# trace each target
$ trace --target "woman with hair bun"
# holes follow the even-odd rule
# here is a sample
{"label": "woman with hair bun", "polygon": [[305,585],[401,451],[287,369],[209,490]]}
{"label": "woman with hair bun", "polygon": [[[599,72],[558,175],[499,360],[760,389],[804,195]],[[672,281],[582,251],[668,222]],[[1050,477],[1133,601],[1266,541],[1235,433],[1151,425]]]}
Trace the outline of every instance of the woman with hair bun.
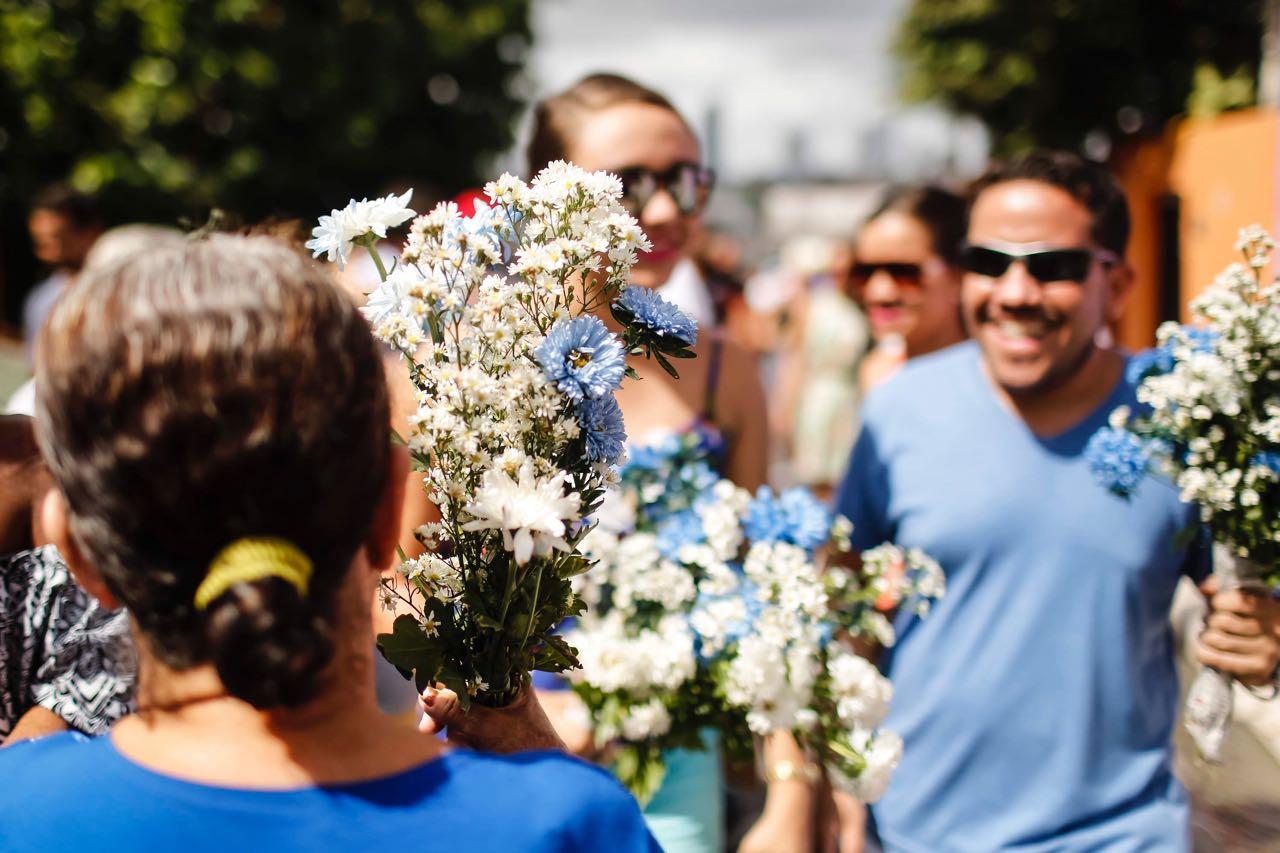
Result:
{"label": "woman with hair bun", "polygon": [[[383,850],[423,843],[464,850],[655,850],[633,799],[604,772],[555,751],[498,756],[453,749],[379,713],[375,699],[370,619],[379,571],[394,558],[408,457],[390,442],[387,392],[377,347],[357,310],[314,264],[271,239],[215,236],[151,252],[81,278],[61,299],[40,337],[37,379],[40,440],[62,500],[47,502],[44,522],[81,584],[105,605],[123,604],[130,612],[139,658],[138,708],[103,738],[59,734],[8,748],[0,756],[0,778],[14,780],[0,800],[0,849],[7,851],[110,850]],[[511,719],[508,742],[519,746],[521,725],[537,729],[536,702]]]}

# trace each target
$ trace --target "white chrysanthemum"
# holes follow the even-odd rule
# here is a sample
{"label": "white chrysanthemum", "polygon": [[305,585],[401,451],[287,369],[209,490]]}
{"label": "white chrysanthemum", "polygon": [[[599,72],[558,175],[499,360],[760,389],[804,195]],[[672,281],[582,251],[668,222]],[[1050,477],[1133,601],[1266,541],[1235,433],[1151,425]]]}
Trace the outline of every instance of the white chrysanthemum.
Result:
{"label": "white chrysanthemum", "polygon": [[828,662],[828,671],[831,681],[831,690],[837,701],[837,707],[840,719],[852,728],[871,729],[878,725],[888,712],[892,694],[892,684],[866,659],[846,651],[840,650],[834,653]]}
{"label": "white chrysanthemum", "polygon": [[578,493],[566,493],[568,478],[564,471],[543,479],[535,476],[532,465],[522,465],[517,480],[503,470],[490,469],[485,472],[482,483],[473,500],[465,509],[474,519],[462,525],[462,530],[471,531],[493,529],[502,530],[505,548],[513,553],[518,564],[526,564],[533,555],[546,556],[553,548],[565,551],[572,550],[564,538],[567,523],[579,518],[580,502]]}
{"label": "white chrysanthemum", "polygon": [[863,757],[864,767],[855,780],[851,779],[838,772],[832,773],[832,778],[836,785],[864,803],[873,803],[882,797],[901,758],[903,745],[901,738],[895,733],[884,729],[873,732],[855,732],[850,745]]}
{"label": "white chrysanthemum", "polygon": [[655,698],[643,704],[630,707],[620,726],[622,736],[628,740],[639,741],[663,735],[670,730],[672,721],[669,713],[661,701]]}
{"label": "white chrysanthemum", "polygon": [[304,245],[316,256],[326,255],[330,262],[336,261],[340,268],[345,267],[355,240],[371,233],[380,239],[386,237],[388,228],[398,226],[414,216],[414,211],[407,206],[413,192],[411,188],[399,197],[393,194],[376,199],[351,200],[345,209],[332,211],[330,215],[320,217],[319,224],[312,230],[313,238]]}

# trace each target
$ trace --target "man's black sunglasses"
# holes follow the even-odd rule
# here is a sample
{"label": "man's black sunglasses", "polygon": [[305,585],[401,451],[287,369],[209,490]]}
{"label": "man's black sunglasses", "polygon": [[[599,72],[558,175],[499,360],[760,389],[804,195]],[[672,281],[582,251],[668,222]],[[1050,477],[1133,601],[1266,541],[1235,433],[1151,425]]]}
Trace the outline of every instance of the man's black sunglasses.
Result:
{"label": "man's black sunglasses", "polygon": [[1120,259],[1112,252],[1081,247],[1027,251],[1014,251],[982,245],[966,244],[961,248],[960,265],[965,271],[988,277],[997,278],[1003,276],[1014,262],[1021,262],[1030,276],[1041,282],[1069,281],[1079,283],[1086,279],[1095,259],[1107,265],[1117,263]]}
{"label": "man's black sunglasses", "polygon": [[624,194],[623,203],[633,215],[638,216],[660,188],[666,190],[682,214],[692,214],[700,211],[706,202],[714,182],[714,172],[695,163],[684,162],[676,164],[662,173],[642,167],[628,167],[615,171],[623,184]]}

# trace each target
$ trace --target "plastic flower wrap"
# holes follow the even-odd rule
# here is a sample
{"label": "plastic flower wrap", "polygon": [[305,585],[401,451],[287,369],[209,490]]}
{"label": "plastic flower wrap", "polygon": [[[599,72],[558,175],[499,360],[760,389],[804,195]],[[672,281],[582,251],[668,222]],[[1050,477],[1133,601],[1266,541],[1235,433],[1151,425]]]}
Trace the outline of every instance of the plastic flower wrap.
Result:
{"label": "plastic flower wrap", "polygon": [[[383,584],[383,606],[400,611],[392,633],[378,637],[382,654],[421,687],[440,681],[457,692],[462,701],[501,707],[513,700],[534,669],[557,672],[578,666],[577,652],[551,629],[584,607],[569,581],[591,566],[577,548],[624,454],[625,428],[614,394],[626,374],[626,354],[643,353],[662,359],[688,357],[697,332],[692,322],[665,301],[628,296],[627,273],[648,244],[638,224],[621,206],[622,189],[617,177],[556,162],[527,184],[507,174],[485,188],[491,205],[477,204],[474,215],[465,218],[451,202],[419,217],[406,207],[411,194],[356,202],[321,219],[307,248],[343,264],[356,246],[368,248],[383,279],[362,310],[378,338],[401,352],[416,390],[418,407],[404,439],[442,520],[417,531],[428,552],[403,563],[396,578]],[[377,240],[412,217],[408,239],[389,273],[373,248]],[[617,335],[591,313],[611,305],[623,328]]]}
{"label": "plastic flower wrap", "polygon": [[[1137,384],[1138,413],[1122,408],[1113,413],[1110,425],[1092,437],[1086,451],[1098,481],[1119,495],[1130,496],[1150,470],[1165,474],[1175,482],[1184,501],[1198,504],[1201,520],[1214,539],[1214,569],[1224,589],[1241,585],[1276,589],[1280,581],[1280,284],[1263,280],[1275,244],[1260,227],[1242,229],[1237,247],[1245,261],[1230,266],[1191,306],[1199,324],[1194,326],[1164,325],[1158,331],[1159,347],[1131,359],[1129,379]],[[1193,685],[1188,697],[1187,724],[1206,758],[1217,758],[1230,714],[1230,683],[1223,675],[1207,670]]]}
{"label": "plastic flower wrap", "polygon": [[591,713],[597,742],[611,754],[614,772],[643,802],[659,787],[665,773],[664,748],[702,749],[699,731],[710,726],[720,732],[730,755],[749,755],[755,737],[788,730],[826,767],[834,783],[868,802],[879,797],[900,757],[901,739],[880,726],[892,693],[889,682],[848,644],[856,637],[891,645],[894,637],[886,612],[902,605],[926,612],[929,600],[943,594],[944,577],[938,565],[921,553],[886,544],[865,553],[861,572],[820,564],[819,550],[848,553],[850,527],[801,488],[776,495],[765,487],[754,496],[717,477],[707,464],[703,437],[696,431],[636,451],[622,471],[623,488],[605,502],[598,525],[581,544],[599,565],[576,582],[590,609],[565,636],[581,649],[582,669],[569,674],[572,685]]}

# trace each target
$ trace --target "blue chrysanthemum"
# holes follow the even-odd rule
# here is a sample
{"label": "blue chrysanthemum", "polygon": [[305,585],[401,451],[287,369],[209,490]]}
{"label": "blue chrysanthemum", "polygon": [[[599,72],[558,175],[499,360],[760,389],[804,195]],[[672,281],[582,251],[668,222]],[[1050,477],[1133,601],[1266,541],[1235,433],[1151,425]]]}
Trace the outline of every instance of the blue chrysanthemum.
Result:
{"label": "blue chrysanthemum", "polygon": [[589,316],[558,320],[534,353],[549,381],[555,383],[560,392],[576,403],[586,399],[599,398],[617,389],[625,372],[625,356],[622,345],[598,318]]}
{"label": "blue chrysanthemum", "polygon": [[1136,385],[1149,376],[1166,374],[1173,370],[1175,364],[1175,360],[1171,350],[1166,347],[1142,350],[1131,357],[1126,368],[1126,379],[1129,384]]}
{"label": "blue chrysanthemum", "polygon": [[667,516],[655,529],[659,552],[669,560],[679,560],[679,550],[686,545],[700,544],[706,541],[706,535],[699,516],[694,510],[684,510]]}
{"label": "blue chrysanthemum", "polygon": [[697,326],[693,319],[653,290],[648,288],[633,286],[623,291],[615,301],[617,305],[633,316],[632,324],[657,337],[674,337],[690,347],[696,342]]}
{"label": "blue chrysanthemum", "polygon": [[1217,340],[1217,333],[1210,329],[1197,326],[1184,325],[1181,332],[1195,353],[1212,353]]}
{"label": "blue chrysanthemum", "polygon": [[1113,493],[1125,497],[1131,495],[1147,472],[1152,450],[1141,438],[1126,430],[1104,427],[1096,432],[1090,439],[1085,449],[1085,455],[1095,479]]}
{"label": "blue chrysanthemum", "polygon": [[753,542],[786,542],[808,550],[816,549],[829,538],[832,521],[829,510],[806,489],[793,487],[777,497],[768,486],[760,488],[749,506],[743,522],[745,534]]}
{"label": "blue chrysanthemum", "polygon": [[586,452],[591,459],[611,465],[617,464],[623,457],[625,450],[626,435],[622,411],[612,393],[598,398],[583,400],[576,408],[577,419],[585,434]]}

